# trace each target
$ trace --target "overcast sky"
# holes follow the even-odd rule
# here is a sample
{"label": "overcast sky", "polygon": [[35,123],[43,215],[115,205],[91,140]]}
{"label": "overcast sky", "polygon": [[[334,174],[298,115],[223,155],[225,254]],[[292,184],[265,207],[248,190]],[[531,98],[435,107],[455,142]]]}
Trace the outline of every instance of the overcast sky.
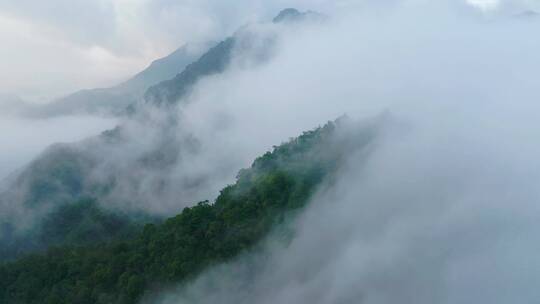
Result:
{"label": "overcast sky", "polygon": [[[231,1],[215,0],[50,0],[46,1],[30,0],[0,0],[0,39],[2,46],[0,50],[0,94],[14,94],[31,101],[46,101],[55,96],[63,95],[78,89],[112,85],[123,80],[145,67],[153,60],[165,55],[187,42],[197,42],[221,39],[245,23],[271,19],[280,9],[288,7],[317,10],[327,13],[332,13],[375,0],[258,0]],[[534,6],[537,0],[453,0],[457,2],[469,2],[487,11],[495,9],[505,3]],[[377,1],[383,5],[396,2],[395,0]]]}
{"label": "overcast sky", "polygon": [[0,50],[0,93],[16,94],[26,99],[44,100],[82,88],[110,85],[120,81],[142,69],[153,60],[163,56],[185,43],[221,39],[245,23],[272,18],[280,9],[290,6],[326,10],[331,6],[336,7],[345,6],[358,1],[300,0],[288,1],[280,0],[266,1],[170,0],[51,0],[47,1],[27,0],[0,0],[0,39],[2,43]]}

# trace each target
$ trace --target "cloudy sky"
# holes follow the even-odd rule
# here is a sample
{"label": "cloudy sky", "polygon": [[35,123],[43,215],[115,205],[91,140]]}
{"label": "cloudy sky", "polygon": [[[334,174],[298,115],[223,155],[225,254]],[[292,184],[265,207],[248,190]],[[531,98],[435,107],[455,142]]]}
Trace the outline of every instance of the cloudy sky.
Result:
{"label": "cloudy sky", "polygon": [[290,6],[326,10],[331,6],[339,7],[356,1],[301,0],[251,1],[183,0],[56,0],[47,1],[25,0],[0,0],[0,37],[2,44],[0,51],[0,93],[15,94],[27,99],[42,101],[82,88],[111,85],[122,80],[145,67],[153,60],[167,54],[184,43],[217,40],[231,33],[241,25],[253,21],[269,19],[282,8]]}
{"label": "cloudy sky", "polygon": [[[302,9],[311,9],[331,13],[373,0],[269,0],[239,1],[195,0],[63,0],[38,1],[34,0],[0,0],[0,39],[2,43],[0,50],[0,94],[14,94],[31,101],[46,101],[78,89],[115,84],[143,68],[153,60],[167,54],[184,43],[217,40],[230,33],[245,23],[270,19],[282,8],[293,6]],[[502,0],[456,0],[469,2],[485,10],[492,10],[501,5]],[[535,0],[514,0],[513,3],[524,3],[534,6]],[[379,3],[396,3],[389,0]]]}

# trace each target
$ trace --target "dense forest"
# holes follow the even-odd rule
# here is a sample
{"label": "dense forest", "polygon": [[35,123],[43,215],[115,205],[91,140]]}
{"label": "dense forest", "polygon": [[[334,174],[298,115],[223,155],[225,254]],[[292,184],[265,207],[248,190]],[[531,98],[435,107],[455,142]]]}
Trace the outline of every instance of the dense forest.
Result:
{"label": "dense forest", "polygon": [[84,198],[68,204],[62,204],[44,218],[42,222],[31,230],[24,238],[13,238],[6,240],[0,250],[0,260],[8,261],[31,252],[39,253],[52,246],[77,245],[86,245],[122,239],[131,238],[141,231],[144,222],[159,222],[159,218],[145,215],[127,214],[117,211],[113,211],[100,207],[96,199]]}
{"label": "dense forest", "polygon": [[[271,229],[285,220],[287,214],[304,206],[323,180],[328,177],[339,164],[344,147],[339,145],[335,135],[336,123],[331,122],[323,127],[308,132],[277,147],[255,160],[250,169],[240,170],[235,184],[224,188],[214,203],[204,201],[161,223],[150,223],[132,237],[118,238],[84,246],[61,246],[49,249],[47,253],[31,255],[9,263],[0,266],[0,300],[4,303],[134,303],[145,294],[158,291],[160,286],[189,280],[211,265],[226,261],[251,248],[268,234]],[[364,135],[363,145],[370,138]],[[120,230],[119,235],[126,231]]]}

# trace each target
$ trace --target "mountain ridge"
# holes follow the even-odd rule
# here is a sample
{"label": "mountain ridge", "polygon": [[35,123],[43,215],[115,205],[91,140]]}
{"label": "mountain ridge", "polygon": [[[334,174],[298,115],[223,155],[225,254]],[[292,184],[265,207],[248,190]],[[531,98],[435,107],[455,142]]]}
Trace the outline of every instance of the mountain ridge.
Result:
{"label": "mountain ridge", "polygon": [[345,128],[346,122],[339,120],[307,132],[278,146],[256,159],[249,168],[240,170],[235,183],[222,189],[219,196],[212,204],[206,201],[185,209],[179,214],[166,220],[163,224],[148,224],[134,239],[83,247],[62,247],[51,249],[46,255],[33,255],[11,263],[0,265],[0,300],[9,302],[36,303],[72,303],[84,300],[88,303],[136,303],[142,296],[161,291],[163,285],[186,282],[210,266],[227,261],[254,248],[271,230],[284,223],[287,217],[302,209],[317,189],[342,163],[345,151],[367,149],[376,135],[381,119],[376,119],[363,125],[350,134],[354,140],[339,135]]}
{"label": "mountain ridge", "polygon": [[95,114],[109,116],[114,116],[125,115],[129,106],[138,102],[149,87],[162,81],[173,77],[198,58],[212,43],[204,43],[199,45],[183,45],[165,57],[159,58],[151,62],[146,68],[119,84],[111,87],[87,89],[80,90],[62,97],[58,98],[48,104],[30,107],[25,111],[27,115],[34,117],[46,117],[63,115],[84,114]]}

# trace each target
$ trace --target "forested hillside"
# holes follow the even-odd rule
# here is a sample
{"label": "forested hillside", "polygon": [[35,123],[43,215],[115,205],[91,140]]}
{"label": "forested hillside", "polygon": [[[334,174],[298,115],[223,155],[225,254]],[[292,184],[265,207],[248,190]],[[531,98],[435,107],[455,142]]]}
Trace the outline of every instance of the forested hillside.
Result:
{"label": "forested hillside", "polygon": [[70,245],[71,246],[88,245],[97,243],[130,238],[134,236],[141,230],[144,222],[158,222],[160,219],[141,214],[127,214],[117,211],[107,210],[98,205],[95,199],[85,198],[74,202],[60,205],[45,218],[40,224],[33,228],[22,238],[6,231],[4,236],[3,245],[0,249],[0,260],[12,260],[23,256],[31,252],[43,252],[49,247]]}
{"label": "forested hillside", "polygon": [[[323,127],[305,133],[299,137],[279,146],[255,160],[251,168],[240,171],[235,184],[224,188],[214,203],[202,202],[167,220],[162,224],[147,224],[137,236],[120,241],[106,242],[95,245],[79,247],[72,246],[53,248],[43,255],[34,255],[3,265],[0,269],[0,299],[5,303],[135,303],[143,294],[158,290],[164,284],[184,281],[194,277],[204,269],[214,264],[226,261],[251,248],[272,229],[284,221],[286,214],[304,206],[323,180],[327,179],[339,165],[343,153],[351,148],[336,136],[336,123],[329,123]],[[370,142],[374,131],[371,127],[365,127],[358,135],[357,145],[364,147]]]}

